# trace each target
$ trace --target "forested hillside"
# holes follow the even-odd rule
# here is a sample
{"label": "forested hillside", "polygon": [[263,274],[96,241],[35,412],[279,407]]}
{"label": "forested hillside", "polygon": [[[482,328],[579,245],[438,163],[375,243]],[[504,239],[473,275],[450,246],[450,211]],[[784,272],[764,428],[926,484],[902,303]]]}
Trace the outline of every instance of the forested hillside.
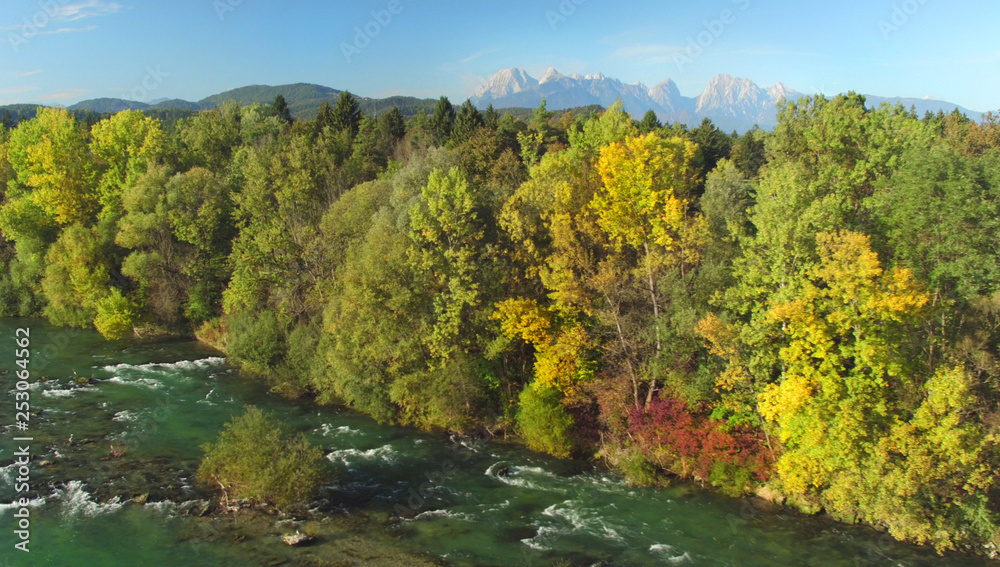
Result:
{"label": "forested hillside", "polygon": [[755,491],[797,506],[883,527],[896,537],[947,548],[995,549],[1000,540],[997,434],[1000,427],[1000,200],[1000,124],[993,115],[976,124],[959,115],[915,116],[900,106],[869,108],[859,95],[808,98],[783,106],[776,131],[730,136],[706,121],[694,129],[659,124],[653,114],[637,123],[617,106],[589,118],[537,109],[527,121],[440,100],[435,110],[407,120],[398,109],[366,117],[348,92],[309,122],[294,120],[283,104],[243,106],[230,103],[168,125],[130,110],[87,126],[64,109],[39,109],[37,117],[0,130],[1,309],[6,316],[42,315],[55,324],[95,328],[111,340],[159,334],[197,334],[282,393],[349,405],[382,421],[446,430],[520,436],[529,447],[556,455],[600,456],[637,483],[654,484],[682,476],[736,495]]}

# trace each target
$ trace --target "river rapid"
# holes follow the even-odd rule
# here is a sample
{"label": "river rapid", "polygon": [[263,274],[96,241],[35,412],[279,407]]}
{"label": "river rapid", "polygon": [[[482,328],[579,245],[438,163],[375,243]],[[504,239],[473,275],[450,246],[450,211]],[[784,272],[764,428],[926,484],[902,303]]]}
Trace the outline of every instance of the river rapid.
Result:
{"label": "river rapid", "polygon": [[[556,460],[524,450],[515,443],[459,438],[382,425],[352,411],[274,397],[260,382],[241,377],[219,353],[191,340],[105,341],[95,332],[60,329],[36,320],[0,320],[0,380],[5,394],[0,399],[0,566],[90,566],[453,565],[516,566],[580,565],[803,566],[989,566],[997,563],[961,554],[937,555],[931,549],[902,544],[873,530],[771,508],[751,499],[730,499],[685,483],[661,489],[632,488],[611,472],[590,462]],[[211,495],[193,484],[203,444],[216,438],[225,422],[244,411],[248,404],[266,410],[322,447],[335,480],[325,486],[305,517],[286,518],[260,511],[218,516],[209,505]],[[15,549],[17,467],[13,462],[19,436],[30,436],[30,554]],[[28,431],[15,430],[15,329],[31,328],[31,412]],[[316,544],[294,549],[280,542],[280,535],[300,529],[318,535]]]}

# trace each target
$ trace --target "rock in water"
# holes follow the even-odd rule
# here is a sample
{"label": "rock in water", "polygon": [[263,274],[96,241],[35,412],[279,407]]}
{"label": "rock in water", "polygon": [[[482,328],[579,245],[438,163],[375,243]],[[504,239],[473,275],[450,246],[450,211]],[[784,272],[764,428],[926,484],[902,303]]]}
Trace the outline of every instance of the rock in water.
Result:
{"label": "rock in water", "polygon": [[282,536],[282,540],[287,544],[291,546],[297,546],[313,542],[315,538],[297,531],[293,534],[286,534]]}

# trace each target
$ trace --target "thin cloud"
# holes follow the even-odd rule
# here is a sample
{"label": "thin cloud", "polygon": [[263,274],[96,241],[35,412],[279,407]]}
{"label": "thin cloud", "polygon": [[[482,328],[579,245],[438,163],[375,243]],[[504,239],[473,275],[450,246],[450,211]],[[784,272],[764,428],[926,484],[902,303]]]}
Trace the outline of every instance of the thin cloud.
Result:
{"label": "thin cloud", "polygon": [[87,89],[78,88],[76,89],[71,89],[68,91],[43,96],[38,99],[40,100],[62,100],[77,97],[87,92]]}
{"label": "thin cloud", "polygon": [[54,14],[53,19],[57,21],[67,22],[71,22],[94,16],[102,16],[114,14],[121,10],[121,5],[114,2],[105,2],[101,0],[89,0],[84,2],[59,6],[53,10]]}
{"label": "thin cloud", "polygon": [[16,78],[24,78],[36,75],[41,73],[43,71],[41,70],[31,70],[33,71],[29,71],[18,73],[17,73],[13,76]]}
{"label": "thin cloud", "polygon": [[28,86],[24,86],[20,87],[16,87],[3,89],[0,89],[0,95],[18,94],[25,93],[37,90],[37,88]]}
{"label": "thin cloud", "polygon": [[78,33],[91,31],[97,28],[96,24],[79,28],[73,27],[67,27],[50,30],[42,30],[36,33],[38,35],[55,35],[69,33]]}
{"label": "thin cloud", "polygon": [[[35,14],[34,19],[30,17],[24,18],[27,23],[43,17],[46,23],[41,25],[34,24],[31,35],[51,35],[59,33],[70,33],[76,31],[91,31],[95,27],[64,27],[54,30],[45,30],[46,25],[57,24],[65,24],[79,21],[91,17],[112,15],[122,10],[122,5],[115,2],[107,2],[103,0],[89,0],[82,2],[53,6],[45,6]],[[19,24],[0,26],[0,31],[20,31],[25,29],[26,23]]]}
{"label": "thin cloud", "polygon": [[475,53],[460,60],[460,63],[465,64],[471,63],[471,62],[484,56],[498,52],[500,48],[490,48],[488,49],[482,50]]}

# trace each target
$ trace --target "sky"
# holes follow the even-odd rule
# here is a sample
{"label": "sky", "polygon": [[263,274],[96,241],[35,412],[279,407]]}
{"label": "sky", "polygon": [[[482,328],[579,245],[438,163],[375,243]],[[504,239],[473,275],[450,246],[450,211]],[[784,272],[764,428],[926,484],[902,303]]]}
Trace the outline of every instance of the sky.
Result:
{"label": "sky", "polygon": [[698,96],[713,75],[723,73],[748,78],[765,87],[781,82],[801,92],[831,94],[849,91],[878,95],[941,99],[975,111],[1000,110],[1000,3],[995,0],[842,0],[835,2],[768,0],[649,1],[607,0],[332,0],[4,0],[0,15],[0,104],[29,103],[68,105],[87,99],[109,97],[148,102],[166,97],[196,101],[229,89],[254,84],[315,83],[373,98],[399,94],[465,101],[497,70],[519,66],[538,79],[550,65],[565,74],[603,73],[627,82],[653,86],[670,77],[686,96]]}

